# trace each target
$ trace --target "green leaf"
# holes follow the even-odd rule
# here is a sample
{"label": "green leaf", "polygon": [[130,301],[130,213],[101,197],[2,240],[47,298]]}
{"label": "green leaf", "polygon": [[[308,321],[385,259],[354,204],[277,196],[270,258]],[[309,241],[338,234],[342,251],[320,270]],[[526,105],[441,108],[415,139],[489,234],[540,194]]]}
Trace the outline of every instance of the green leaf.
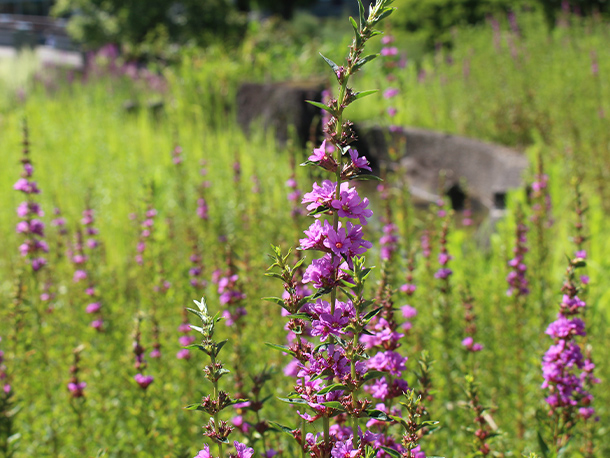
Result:
{"label": "green leaf", "polygon": [[422,421],[420,424],[420,426],[434,426],[439,424],[441,422],[437,421],[431,421],[427,420],[429,421]]}
{"label": "green leaf", "polygon": [[392,7],[387,7],[389,8],[385,8],[378,17],[378,21],[380,21],[384,19],[393,13],[396,8]]}
{"label": "green leaf", "polygon": [[[349,288],[355,288],[357,285],[348,281],[344,279],[342,279],[340,280],[343,285]],[[350,273],[352,272],[348,271],[344,270],[344,272]]]}
{"label": "green leaf", "polygon": [[205,333],[203,329],[203,328],[197,326],[191,325],[189,323],[189,327],[194,330],[202,334],[206,334]]}
{"label": "green leaf", "polygon": [[283,281],[284,280],[282,275],[276,272],[269,272],[265,273],[265,277],[266,276],[274,278],[277,278]]}
{"label": "green leaf", "polygon": [[243,399],[239,398],[241,399],[233,399],[226,405],[229,406],[240,403],[248,402],[250,400],[248,399]]}
{"label": "green leaf", "polygon": [[365,458],[375,458],[377,454],[377,450],[368,445],[367,445],[365,450],[366,450]]}
{"label": "green leaf", "polygon": [[320,404],[324,406],[326,406],[325,407],[337,410],[344,411],[344,407],[343,406],[340,402],[336,401],[327,401],[329,402],[324,402]]}
{"label": "green leaf", "polygon": [[320,53],[320,55],[333,70],[335,73],[339,70],[339,66],[331,60],[326,57]]}
{"label": "green leaf", "polygon": [[273,421],[267,421],[268,424],[272,426],[271,430],[272,429],[273,429],[278,432],[284,432],[288,434],[292,437],[293,437],[293,429],[290,428]]}
{"label": "green leaf", "polygon": [[344,391],[348,388],[343,385],[339,383],[338,383],[327,386],[316,393],[316,395],[323,395],[333,391]]}
{"label": "green leaf", "polygon": [[196,315],[201,319],[203,320],[209,316],[203,314],[201,311],[190,308],[187,307],[186,310]]}
{"label": "green leaf", "polygon": [[354,68],[355,70],[359,70],[361,68],[366,64],[370,62],[377,57],[378,57],[379,54],[372,54],[364,57],[360,59],[354,64]]}
{"label": "green leaf", "polygon": [[363,91],[355,93],[354,96],[354,100],[357,100],[367,96],[378,92],[378,90],[366,90],[368,91]]}
{"label": "green leaf", "polygon": [[395,450],[391,448],[385,446],[381,446],[382,449],[392,457],[395,458],[401,458],[402,456],[402,454]]}
{"label": "green leaf", "polygon": [[380,410],[376,409],[368,409],[365,411],[369,417],[375,419],[379,421],[391,421],[391,418],[384,412]]}
{"label": "green leaf", "polygon": [[280,401],[292,404],[307,405],[307,402],[304,400],[299,398],[299,399],[280,398],[278,396],[278,400],[280,400]]}
{"label": "green leaf", "polygon": [[389,418],[394,421],[401,424],[404,428],[408,430],[409,429],[409,425],[407,421],[403,418],[398,416],[389,415]]}
{"label": "green leaf", "polygon": [[305,258],[302,258],[298,260],[293,267],[293,271],[297,269],[305,262]]}
{"label": "green leaf", "polygon": [[291,314],[286,316],[285,318],[296,319],[303,319],[309,321],[313,320],[312,319],[311,315],[310,315],[306,313],[298,313],[294,314]]}
{"label": "green leaf", "polygon": [[387,375],[385,372],[373,370],[371,370],[366,372],[365,376],[363,377],[363,381],[369,381],[373,379],[377,379],[383,377]]}
{"label": "green leaf", "polygon": [[192,350],[198,349],[207,353],[207,348],[204,346],[200,344],[190,344],[181,348]]}
{"label": "green leaf", "polygon": [[262,300],[263,300],[275,303],[280,306],[284,307],[285,303],[283,299],[282,298],[274,297],[263,297]]}
{"label": "green leaf", "polygon": [[362,174],[355,175],[351,177],[350,176],[350,180],[361,181],[384,181],[383,179],[371,173],[360,173]]}
{"label": "green leaf", "polygon": [[313,101],[309,100],[305,100],[306,102],[310,104],[326,111],[333,115],[335,114],[335,110],[334,110],[330,107],[320,102]]}
{"label": "green leaf", "polygon": [[548,458],[550,450],[543,437],[540,431],[537,431],[537,437],[539,446],[542,454],[544,458]]}
{"label": "green leaf", "polygon": [[216,352],[216,356],[228,341],[228,339],[226,339],[222,341],[217,343],[215,347]]}
{"label": "green leaf", "polygon": [[360,22],[359,31],[361,32],[363,27],[366,22],[365,9],[362,0],[358,0],[359,12],[359,18]]}
{"label": "green leaf", "polygon": [[[343,288],[340,288],[340,289],[348,298],[349,299],[353,302],[357,301],[356,300],[356,296],[349,291]],[[355,288],[355,285],[354,286]]]}
{"label": "green leaf", "polygon": [[313,352],[314,354],[320,351],[323,351],[327,349],[325,348],[328,348],[330,344],[326,342],[324,342],[319,344],[314,348]]}
{"label": "green leaf", "polygon": [[193,404],[183,407],[187,410],[196,410],[205,411],[205,409],[199,404]]}
{"label": "green leaf", "polygon": [[366,324],[367,323],[374,317],[378,314],[383,310],[383,307],[379,307],[377,308],[372,310],[367,313],[363,318]]}
{"label": "green leaf", "polygon": [[291,350],[287,347],[283,345],[276,344],[267,342],[265,342],[265,345],[269,347],[280,351],[286,353],[296,356],[296,352],[295,352]]}
{"label": "green leaf", "polygon": [[308,301],[313,301],[331,292],[331,288],[320,288],[312,295],[307,298]]}
{"label": "green leaf", "polygon": [[354,18],[350,16],[349,19],[352,26],[354,30],[356,42],[357,47],[360,47],[362,40],[358,25]]}

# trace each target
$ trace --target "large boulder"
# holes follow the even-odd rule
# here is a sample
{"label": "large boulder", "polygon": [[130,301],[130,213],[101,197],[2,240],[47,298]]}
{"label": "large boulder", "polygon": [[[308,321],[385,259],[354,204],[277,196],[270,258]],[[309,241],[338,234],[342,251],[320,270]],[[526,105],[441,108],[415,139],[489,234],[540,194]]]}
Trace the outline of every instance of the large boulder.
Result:
{"label": "large boulder", "polygon": [[[444,192],[451,197],[466,193],[489,209],[503,209],[506,191],[522,187],[522,175],[528,164],[527,158],[521,153],[509,148],[464,137],[416,128],[402,128],[393,132],[387,128],[369,125],[356,125],[359,139],[355,146],[361,153],[371,157],[375,164],[385,163],[389,168],[403,167],[406,172],[412,192],[421,197],[433,199],[439,193],[439,175],[444,174]],[[391,145],[398,149],[392,159],[388,152]]]}
{"label": "large boulder", "polygon": [[254,83],[244,83],[239,87],[237,95],[237,121],[249,132],[253,125],[261,125],[265,130],[273,129],[280,144],[284,144],[293,136],[292,129],[300,144],[304,147],[308,140],[313,140],[319,137],[321,133],[320,118],[320,110],[305,101],[310,100],[320,102],[323,84],[318,82],[299,83],[293,82],[283,82],[266,84]]}

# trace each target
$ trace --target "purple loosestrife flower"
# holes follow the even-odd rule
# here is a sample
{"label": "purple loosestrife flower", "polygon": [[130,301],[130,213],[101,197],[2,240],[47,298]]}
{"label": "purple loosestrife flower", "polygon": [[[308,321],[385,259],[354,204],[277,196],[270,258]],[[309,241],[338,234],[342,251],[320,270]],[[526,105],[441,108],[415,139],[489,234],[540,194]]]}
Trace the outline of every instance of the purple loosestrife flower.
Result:
{"label": "purple loosestrife flower", "polygon": [[367,158],[363,156],[358,156],[358,151],[354,149],[350,149],[349,152],[351,162],[350,166],[357,169],[362,169],[372,171],[370,164]]}
{"label": "purple loosestrife flower", "polygon": [[287,180],[285,184],[290,190],[290,191],[287,197],[292,206],[291,211],[291,217],[295,218],[304,214],[303,210],[298,204],[302,198],[302,194],[298,187],[296,179],[293,172],[292,177]]}
{"label": "purple loosestrife flower", "polygon": [[584,265],[584,259],[579,256],[570,261],[566,275],[566,279],[562,287],[563,299],[559,306],[558,319],[548,326],[546,333],[553,339],[553,343],[544,355],[542,362],[542,370],[544,381],[541,387],[548,389],[549,394],[546,401],[550,408],[550,414],[555,420],[560,429],[555,438],[555,447],[560,448],[570,436],[570,431],[578,417],[586,419],[594,414],[594,410],[591,406],[594,397],[588,392],[588,387],[600,382],[591,374],[594,366],[590,359],[582,356],[581,349],[575,338],[586,335],[584,322],[577,316],[586,306],[585,302],[577,296],[580,288],[576,282],[576,270]]}
{"label": "purple loosestrife flower", "polygon": [[80,370],[79,364],[80,362],[80,354],[84,347],[80,344],[73,352],[74,357],[73,364],[70,368],[70,372],[71,376],[70,380],[67,386],[68,390],[73,398],[80,398],[84,396],[84,390],[88,383],[79,380],[78,373]]}
{"label": "purple loosestrife flower", "polygon": [[204,445],[204,449],[199,451],[195,457],[193,458],[213,458],[210,452],[209,448],[208,444]]}
{"label": "purple loosestrife flower", "polygon": [[154,224],[155,217],[157,216],[157,211],[149,204],[147,209],[145,213],[145,219],[140,223],[141,229],[139,240],[137,246],[137,253],[135,257],[136,262],[141,266],[144,262],[144,254],[146,250],[147,245],[152,239]]}
{"label": "purple loosestrife flower", "polygon": [[329,171],[334,172],[337,170],[338,165],[332,155],[327,150],[326,140],[324,140],[319,148],[314,148],[312,155],[308,156],[308,160]]}
{"label": "purple loosestrife flower", "polygon": [[[322,421],[323,434],[306,434],[305,427],[292,432],[302,448],[302,454],[317,458],[347,456],[352,458],[363,456],[365,440],[359,429],[359,419],[365,416],[371,401],[357,396],[364,383],[367,366],[364,347],[358,340],[371,317],[364,314],[370,302],[363,299],[364,283],[370,269],[365,269],[363,256],[371,244],[363,239],[363,227],[372,215],[372,210],[368,209],[368,198],[361,199],[355,187],[351,187],[349,181],[371,169],[369,162],[348,146],[356,138],[352,123],[343,118],[344,109],[356,99],[354,90],[348,86],[349,77],[366,62],[360,60],[364,43],[370,38],[372,27],[392,11],[387,0],[379,0],[369,9],[369,19],[363,19],[360,28],[355,29],[356,34],[345,66],[332,64],[339,88],[338,99],[330,98],[325,106],[330,115],[324,129],[327,138],[312,153],[308,162],[334,174],[333,180],[327,179],[314,183],[312,191],[304,194],[301,202],[306,205],[310,215],[318,219],[305,232],[306,237],[300,240],[300,248],[322,252],[321,258],[312,260],[305,270],[302,281],[318,290],[314,292],[315,302],[307,297],[298,298],[295,275],[304,261],[298,261],[293,267],[287,263],[279,248],[274,247],[272,270],[277,267],[281,271],[268,274],[282,280],[287,294],[282,298],[269,298],[283,307],[291,315],[287,328],[295,334],[288,350],[297,362],[297,379],[293,389],[307,405],[309,410],[296,412],[307,422]],[[401,361],[388,353],[385,364],[389,371],[394,373],[401,368]],[[318,337],[324,345],[316,345],[308,341],[308,337]],[[307,337],[302,331],[308,327],[305,322],[312,323]],[[342,218],[357,220],[358,224],[339,220]],[[343,389],[332,389],[335,383],[341,384]],[[330,293],[330,300],[317,299]],[[324,215],[330,215],[327,221],[320,219]],[[328,142],[334,146],[332,152],[328,147]],[[344,425],[349,419],[351,427]],[[331,419],[336,423],[331,429]]]}
{"label": "purple loosestrife flower", "polygon": [[139,386],[145,391],[154,380],[153,375],[144,375],[144,372],[147,366],[147,362],[144,358],[145,350],[141,343],[141,326],[142,316],[138,315],[136,318],[136,325],[134,334],[133,351],[135,358],[135,368],[138,372],[134,377],[134,379]]}
{"label": "purple loosestrife flower", "polygon": [[174,165],[179,165],[183,162],[182,155],[182,149],[183,148],[178,145],[176,145],[172,151],[171,153],[172,157],[172,161]]}
{"label": "purple loosestrife flower", "polygon": [[466,324],[465,331],[466,336],[461,343],[466,350],[470,352],[477,352],[483,350],[483,345],[474,341],[474,336],[475,338],[477,330],[476,321],[476,316],[473,311],[474,307],[473,303],[474,299],[468,291],[463,293],[462,297],[462,301],[465,313],[464,318]]}
{"label": "purple loosestrife flower", "polygon": [[[544,171],[544,163],[541,155],[539,153],[538,157],[537,170],[531,185],[531,191],[530,198],[532,202],[532,207],[533,213],[530,220],[535,224],[538,231],[541,232],[545,226],[547,228],[553,226],[553,219],[551,214],[552,208],[551,197],[549,191],[549,177]],[[543,237],[539,233],[538,238]],[[543,247],[538,248],[543,250]]]}
{"label": "purple loosestrife flower", "polygon": [[19,249],[21,256],[26,257],[33,271],[36,272],[46,265],[46,258],[41,254],[48,252],[48,246],[44,239],[44,230],[45,226],[43,222],[33,217],[36,216],[42,217],[44,213],[41,209],[39,204],[33,200],[33,195],[41,193],[36,182],[30,180],[33,174],[33,167],[29,155],[28,126],[24,123],[23,130],[23,156],[21,160],[23,171],[20,178],[13,187],[16,191],[22,192],[26,196],[27,200],[19,205],[17,209],[18,216],[23,219],[17,224],[16,229],[17,233],[25,235],[25,238]]}
{"label": "purple loosestrife flower", "polygon": [[512,253],[516,256],[507,263],[512,269],[506,279],[509,285],[507,292],[507,296],[522,297],[529,295],[528,281],[526,277],[527,267],[525,263],[525,255],[528,251],[527,245],[527,237],[528,227],[522,222],[523,217],[522,212],[517,212],[516,243]]}
{"label": "purple loosestrife flower", "polygon": [[[4,395],[9,395],[11,392],[11,386],[8,382],[8,378],[7,369],[4,363],[4,352],[0,350],[0,384],[2,387]],[[3,340],[0,336],[0,342]]]}
{"label": "purple loosestrife flower", "polygon": [[154,381],[154,377],[151,375],[144,375],[140,373],[139,373],[134,376],[134,379],[140,387],[144,390],[146,390],[150,384]]}
{"label": "purple loosestrife flower", "polygon": [[398,95],[399,94],[399,90],[395,88],[389,88],[385,90],[383,94],[384,98],[389,99],[394,97]]}
{"label": "purple loosestrife flower", "polygon": [[234,441],[234,445],[236,450],[236,454],[232,454],[229,456],[236,458],[250,458],[254,455],[254,451],[253,449],[248,447],[244,444],[239,443],[238,441]]}
{"label": "purple loosestrife flower", "polygon": [[99,246],[99,241],[93,237],[99,233],[98,229],[94,227],[95,221],[94,209],[87,209],[83,211],[83,217],[81,221],[85,229],[85,234],[89,237],[86,242],[86,248],[93,250]]}

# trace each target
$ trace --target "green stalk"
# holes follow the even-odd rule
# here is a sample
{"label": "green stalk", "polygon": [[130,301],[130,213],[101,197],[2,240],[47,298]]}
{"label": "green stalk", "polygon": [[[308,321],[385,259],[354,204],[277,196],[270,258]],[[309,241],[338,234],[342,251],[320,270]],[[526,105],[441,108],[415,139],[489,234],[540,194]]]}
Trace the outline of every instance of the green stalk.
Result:
{"label": "green stalk", "polygon": [[[213,416],[214,420],[215,431],[218,435],[219,431],[219,416],[217,411]],[[216,400],[218,400],[218,382],[216,379],[213,383],[213,395]],[[221,441],[217,441],[219,452],[219,458],[223,458],[223,449]],[[213,368],[216,362],[215,357],[216,356],[210,355]]]}
{"label": "green stalk", "polygon": [[329,448],[330,433],[330,429],[329,418],[325,416],[323,418],[324,442],[327,449]]}

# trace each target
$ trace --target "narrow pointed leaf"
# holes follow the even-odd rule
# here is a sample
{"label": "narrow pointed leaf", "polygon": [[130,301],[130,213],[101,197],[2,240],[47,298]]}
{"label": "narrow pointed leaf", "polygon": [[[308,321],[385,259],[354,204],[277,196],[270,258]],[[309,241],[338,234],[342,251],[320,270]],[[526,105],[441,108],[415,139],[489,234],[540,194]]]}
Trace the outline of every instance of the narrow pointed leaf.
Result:
{"label": "narrow pointed leaf", "polygon": [[363,318],[366,324],[367,323],[374,317],[378,314],[383,310],[383,307],[379,307],[377,308],[372,310],[367,313]]}
{"label": "narrow pointed leaf", "polygon": [[283,299],[276,297],[263,297],[262,299],[266,301],[272,302],[283,307],[284,307],[285,303]]}
{"label": "narrow pointed leaf", "polygon": [[365,9],[362,0],[358,0],[359,12],[359,18],[360,22],[359,31],[362,31],[362,27],[363,29],[365,22],[366,24]]}
{"label": "narrow pointed leaf", "polygon": [[320,53],[320,55],[333,70],[335,72],[337,72],[339,70],[339,66],[331,60],[326,57]]}
{"label": "narrow pointed leaf", "polygon": [[343,406],[340,402],[336,401],[330,401],[328,402],[324,402],[320,404],[328,408],[331,408],[337,410],[344,411],[344,407]]}
{"label": "narrow pointed leaf", "polygon": [[271,425],[273,430],[274,429],[279,432],[284,432],[288,434],[292,437],[293,437],[292,432],[294,430],[290,428],[273,421],[267,421],[267,423]]}
{"label": "narrow pointed leaf", "polygon": [[364,57],[360,59],[355,63],[354,68],[357,70],[361,68],[366,64],[376,58],[380,54],[372,54]]}
{"label": "narrow pointed leaf", "polygon": [[199,404],[193,404],[183,407],[187,410],[196,410],[205,411],[205,409]]}
{"label": "narrow pointed leaf", "polygon": [[348,388],[343,385],[338,383],[327,386],[316,393],[318,395],[323,395],[333,391],[344,391]]}
{"label": "narrow pointed leaf", "polygon": [[356,100],[366,97],[366,96],[374,94],[378,92],[378,90],[366,90],[368,91],[363,91],[355,93],[354,95]]}
{"label": "narrow pointed leaf", "polygon": [[296,399],[282,398],[278,398],[280,401],[288,403],[293,404],[307,405],[307,402],[305,400],[301,399]]}
{"label": "narrow pointed leaf", "polygon": [[320,102],[319,102],[308,100],[305,101],[310,104],[326,111],[334,115],[334,110],[330,107]]}
{"label": "narrow pointed leaf", "polygon": [[401,458],[402,456],[402,454],[395,450],[391,448],[385,446],[381,446],[382,449],[393,458]]}
{"label": "narrow pointed leaf", "polygon": [[366,412],[369,417],[375,419],[379,421],[391,421],[391,418],[384,412],[380,410],[376,409],[367,409]]}
{"label": "narrow pointed leaf", "polygon": [[265,345],[269,347],[280,351],[286,353],[290,354],[294,356],[296,355],[296,353],[287,347],[283,345],[276,344],[267,342],[265,342]]}

